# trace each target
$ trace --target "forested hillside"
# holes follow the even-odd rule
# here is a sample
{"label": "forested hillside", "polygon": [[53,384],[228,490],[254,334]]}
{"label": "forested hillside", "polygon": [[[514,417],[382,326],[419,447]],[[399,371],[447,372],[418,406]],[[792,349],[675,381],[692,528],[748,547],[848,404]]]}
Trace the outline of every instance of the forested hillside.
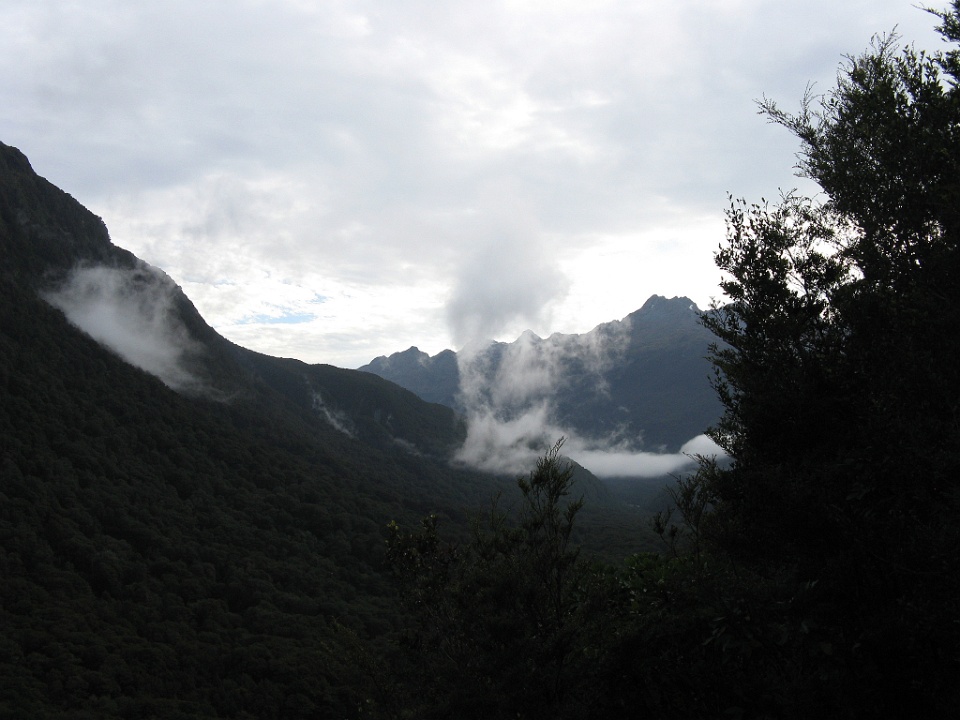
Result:
{"label": "forested hillside", "polygon": [[[448,457],[463,439],[463,425],[450,408],[423,402],[410,392],[369,374],[259,355],[229,343],[212,330],[168,277],[112,244],[103,223],[66,194],[35,174],[20,151],[0,144],[0,601],[0,717],[341,717],[354,715],[358,701],[356,649],[362,639],[380,652],[391,633],[407,623],[383,563],[387,523],[439,512],[452,536],[466,537],[470,518],[513,481],[449,467]],[[590,545],[627,552],[644,535],[635,512],[609,499],[596,479],[583,472],[580,489],[596,502]],[[90,314],[110,321],[90,324]]]}
{"label": "forested hillside", "polygon": [[1,709],[6,717],[41,717],[62,711],[93,717],[211,716],[294,717],[343,712],[342,681],[335,677],[343,652],[323,649],[335,640],[337,622],[367,636],[381,635],[398,619],[381,569],[386,522],[438,510],[458,519],[465,508],[484,506],[497,486],[493,479],[449,469],[443,461],[463,433],[450,409],[424,404],[408,392],[369,375],[259,356],[223,342],[179,295],[176,310],[205,351],[191,367],[203,384],[183,395],[120,359],[74,327],[37,292],[58,282],[78,262],[135,269],[137,260],[111,244],[100,221],[34,173],[22,154],[4,145],[0,170],[0,294],[0,436],[2,443],[0,499],[3,653]]}
{"label": "forested hillside", "polygon": [[[33,174],[22,154],[3,146],[0,173],[0,296],[0,574],[0,637],[0,716],[11,717],[303,717],[341,713],[345,702],[337,672],[343,651],[325,649],[336,637],[338,622],[364,635],[381,635],[398,620],[382,570],[384,527],[388,521],[439,509],[457,518],[465,508],[485,504],[496,484],[489,478],[454,471],[424,456],[445,457],[459,435],[453,413],[370,376],[258,356],[220,341],[182,298],[180,313],[206,351],[196,371],[212,391],[181,394],[120,359],[74,327],[37,293],[80,261],[132,268],[136,259],[110,244],[102,224],[66,195]],[[342,416],[350,434],[333,427],[313,406],[319,398]]]}

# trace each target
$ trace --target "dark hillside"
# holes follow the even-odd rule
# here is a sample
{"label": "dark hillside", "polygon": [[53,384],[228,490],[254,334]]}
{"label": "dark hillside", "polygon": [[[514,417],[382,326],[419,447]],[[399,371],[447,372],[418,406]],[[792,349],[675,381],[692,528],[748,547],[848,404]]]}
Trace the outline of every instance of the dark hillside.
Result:
{"label": "dark hillside", "polygon": [[462,422],[449,407],[424,402],[404,388],[369,374],[325,365],[309,365],[296,360],[271,357],[233,346],[232,357],[249,375],[283,397],[289,404],[312,417],[321,419],[345,435],[385,449],[401,450],[445,461],[464,438],[465,431]]}
{"label": "dark hillside", "polygon": [[414,346],[405,351],[378,357],[360,369],[390,380],[401,386],[410,390],[425,400],[445,405],[452,408],[456,406],[460,380],[456,353],[451,350],[445,350],[432,357]]}
{"label": "dark hillside", "polygon": [[[0,144],[0,578],[0,717],[164,718],[280,718],[357,716],[357,675],[397,630],[408,625],[384,566],[385,530],[390,520],[413,526],[429,512],[441,516],[447,537],[466,537],[470,518],[503,489],[505,508],[517,490],[514,481],[452,468],[447,461],[463,439],[464,427],[454,412],[371,374],[261,355],[236,346],[215,333],[171,279],[112,243],[102,221],[34,172],[20,151]],[[618,558],[631,551],[640,522],[635,511],[612,499],[598,480],[582,470],[576,482],[590,504],[576,539]],[[77,306],[119,322],[99,342],[75,325]]]}
{"label": "dark hillside", "polygon": [[349,652],[340,645],[352,633],[381,637],[398,619],[382,568],[383,528],[392,519],[410,522],[434,510],[462,524],[466,509],[486,506],[498,480],[448,468],[443,460],[462,432],[451,410],[422,402],[405,390],[370,375],[256,355],[220,339],[177,288],[173,310],[202,351],[191,357],[191,369],[204,383],[198,392],[174,392],[155,376],[128,364],[69,323],[62,312],[41,299],[39,292],[63,279],[78,262],[134,270],[134,288],[164,282],[128,253],[112,245],[102,223],[69,196],[34,174],[20,152],[0,145],[0,572],[0,717],[341,717],[350,704],[341,674]]}

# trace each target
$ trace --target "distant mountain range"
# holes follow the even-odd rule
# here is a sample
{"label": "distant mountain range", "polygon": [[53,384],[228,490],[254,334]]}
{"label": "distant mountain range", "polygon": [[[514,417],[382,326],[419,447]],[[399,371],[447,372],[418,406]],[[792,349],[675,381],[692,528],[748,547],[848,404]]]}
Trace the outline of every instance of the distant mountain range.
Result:
{"label": "distant mountain range", "polygon": [[699,310],[688,297],[666,298],[654,295],[637,311],[618,321],[603,323],[584,335],[555,334],[543,340],[529,331],[512,343],[494,342],[476,351],[458,354],[448,349],[431,357],[416,348],[377,358],[359,370],[370,372],[408,389],[430,402],[439,403],[464,414],[480,409],[493,412],[505,423],[538,406],[547,406],[551,422],[586,438],[636,450],[676,453],[690,439],[701,434],[718,419],[723,410],[710,383],[711,366],[706,357],[714,336],[699,323]]}

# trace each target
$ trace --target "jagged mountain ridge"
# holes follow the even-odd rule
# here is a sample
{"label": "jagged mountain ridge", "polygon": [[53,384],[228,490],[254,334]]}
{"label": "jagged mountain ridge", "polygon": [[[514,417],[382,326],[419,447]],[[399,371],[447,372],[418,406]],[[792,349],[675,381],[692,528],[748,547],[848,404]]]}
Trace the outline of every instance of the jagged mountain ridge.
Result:
{"label": "jagged mountain ridge", "polygon": [[465,412],[478,405],[493,408],[506,421],[538,403],[549,402],[553,421],[585,437],[612,439],[634,449],[676,451],[687,441],[703,432],[717,420],[723,410],[709,382],[711,367],[706,358],[713,335],[699,323],[699,309],[686,297],[667,298],[654,295],[638,310],[623,319],[601,324],[586,334],[555,334],[543,339],[528,331],[512,343],[495,342],[466,359],[448,349],[432,357],[414,347],[390,356],[379,357],[359,369],[386,378],[418,394],[421,398]]}

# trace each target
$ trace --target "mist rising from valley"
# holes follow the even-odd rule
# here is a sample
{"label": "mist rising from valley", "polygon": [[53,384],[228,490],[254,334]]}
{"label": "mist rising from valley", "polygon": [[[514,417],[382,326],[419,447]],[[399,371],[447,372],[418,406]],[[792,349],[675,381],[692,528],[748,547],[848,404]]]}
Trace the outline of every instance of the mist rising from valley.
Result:
{"label": "mist rising from valley", "polygon": [[[582,335],[555,334],[543,340],[528,330],[513,343],[477,344],[458,352],[459,392],[456,401],[467,422],[467,437],[455,457],[457,462],[487,472],[518,473],[533,463],[538,455],[562,437],[566,439],[563,452],[598,476],[650,478],[685,472],[696,465],[695,455],[722,456],[723,451],[703,433],[685,440],[678,451],[671,452],[664,446],[653,445],[626,420],[618,424],[608,422],[591,433],[566,421],[559,405],[562,392],[574,381],[586,397],[602,397],[607,404],[617,401],[611,395],[610,374],[625,362],[631,350],[633,318],[629,316],[620,321],[605,323]],[[619,408],[626,415],[630,408]]]}

